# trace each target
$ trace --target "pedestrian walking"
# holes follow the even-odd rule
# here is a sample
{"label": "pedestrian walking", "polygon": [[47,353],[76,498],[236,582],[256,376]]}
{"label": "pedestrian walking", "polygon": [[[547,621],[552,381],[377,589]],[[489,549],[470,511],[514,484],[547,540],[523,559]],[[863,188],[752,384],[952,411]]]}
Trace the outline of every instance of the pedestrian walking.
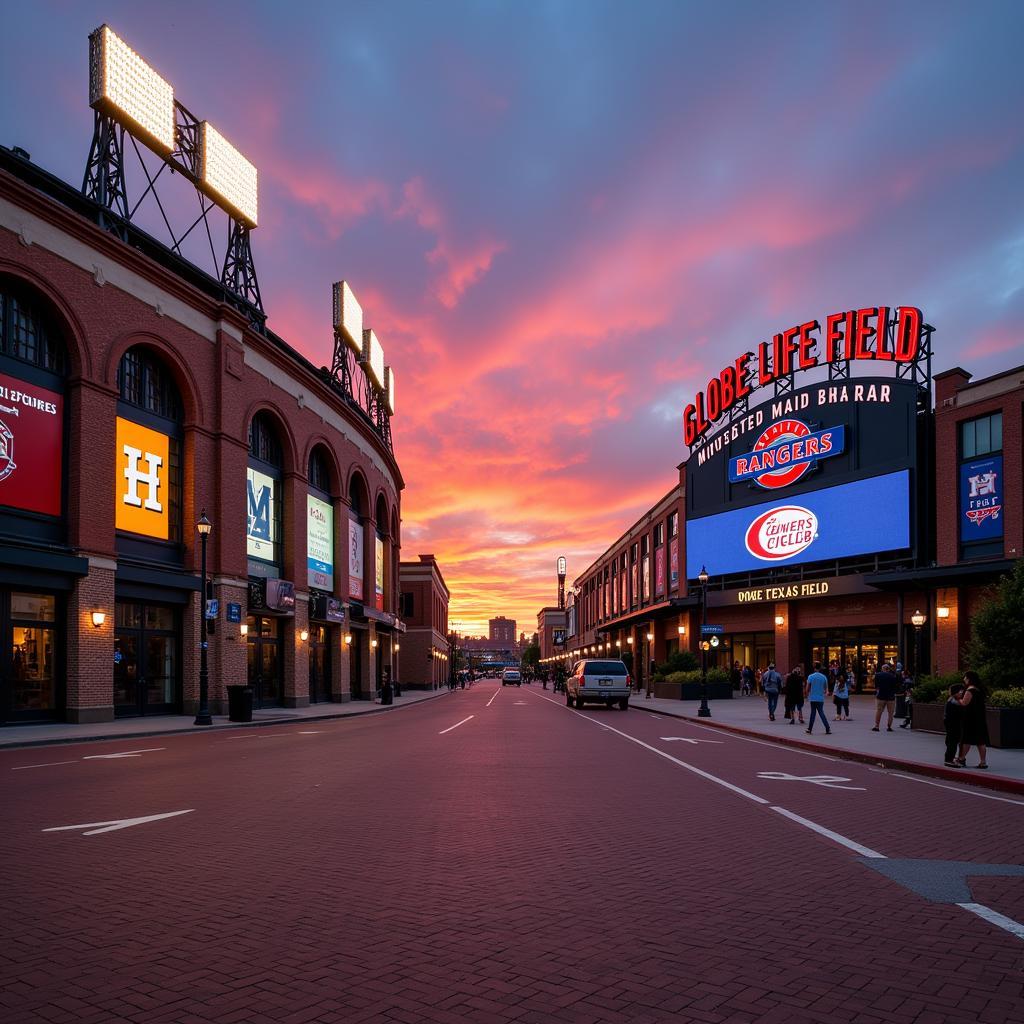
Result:
{"label": "pedestrian walking", "polygon": [[943,722],[945,730],[945,749],[944,766],[949,767],[961,767],[959,760],[959,752],[963,731],[963,714],[964,710],[960,702],[960,698],[965,689],[963,684],[958,683],[950,686],[949,691],[949,697],[945,705]]}
{"label": "pedestrian walking", "polygon": [[790,724],[795,724],[795,715],[799,714],[799,722],[803,724],[804,682],[802,667],[798,664],[787,676],[785,682],[785,712]]}
{"label": "pedestrian walking", "polygon": [[775,714],[783,681],[781,675],[776,671],[774,663],[770,663],[768,667],[761,675],[761,686],[767,701],[770,721],[775,721]]}
{"label": "pedestrian walking", "polygon": [[963,710],[962,731],[958,762],[960,767],[966,767],[966,757],[972,745],[977,747],[979,762],[975,767],[981,769],[987,769],[986,755],[989,742],[985,703],[985,694],[977,673],[970,671],[966,671],[963,678],[965,690],[959,699]]}
{"label": "pedestrian walking", "polygon": [[828,736],[832,733],[824,711],[824,703],[828,687],[828,677],[821,671],[822,667],[821,662],[815,662],[812,673],[807,677],[804,690],[804,695],[809,702],[811,710],[808,725],[806,732],[811,735],[816,717],[819,717]]}
{"label": "pedestrian walking", "polygon": [[875,672],[874,679],[876,698],[875,723],[871,731],[878,731],[883,711],[887,712],[887,731],[892,731],[892,725],[894,717],[896,691],[900,684],[899,679],[892,673],[892,663],[885,662],[882,667],[881,671]]}
{"label": "pedestrian walking", "polygon": [[910,727],[912,718],[913,678],[911,674],[908,670],[904,670],[902,678],[902,692],[904,699],[904,709],[905,717],[900,726],[901,729]]}
{"label": "pedestrian walking", "polygon": [[734,661],[730,674],[730,682],[732,690],[735,691],[740,690],[742,695],[741,687],[742,677],[740,666],[738,661]]}
{"label": "pedestrian walking", "polygon": [[836,676],[832,691],[835,710],[834,721],[849,720],[849,684],[846,677],[840,669]]}
{"label": "pedestrian walking", "polygon": [[745,695],[751,695],[754,691],[754,676],[752,668],[748,665],[744,665],[741,672],[741,693]]}

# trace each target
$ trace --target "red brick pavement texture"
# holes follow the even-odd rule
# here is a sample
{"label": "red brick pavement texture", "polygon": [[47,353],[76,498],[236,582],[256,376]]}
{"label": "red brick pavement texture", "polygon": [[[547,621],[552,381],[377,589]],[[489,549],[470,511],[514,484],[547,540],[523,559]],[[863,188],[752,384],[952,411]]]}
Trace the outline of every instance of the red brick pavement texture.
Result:
{"label": "red brick pavement texture", "polygon": [[[1024,1021],[1021,942],[958,909],[924,901],[857,863],[850,852],[551,703],[506,691],[485,709],[491,690],[478,688],[456,702],[432,702],[407,715],[334,723],[314,737],[262,729],[260,738],[174,737],[159,754],[12,773],[39,752],[2,752],[6,905],[0,928],[0,1017],[7,1023],[394,1022],[565,1024],[608,1022],[837,1022],[854,1024]],[[791,787],[779,798],[751,778],[760,769],[805,772],[806,755],[735,742],[735,748],[691,746],[683,756],[816,820],[842,813],[845,832],[894,856],[943,856],[972,843],[966,859],[1007,860],[1019,844],[1020,807],[966,802],[952,817],[942,797],[883,776],[863,794]],[[98,837],[41,828],[187,808],[195,813]],[[596,711],[586,714],[657,744],[643,715]],[[1003,911],[1019,896],[1019,880],[986,879],[983,896]],[[437,733],[471,712],[475,719],[445,736]],[[856,797],[861,807],[842,809],[838,797]]]}

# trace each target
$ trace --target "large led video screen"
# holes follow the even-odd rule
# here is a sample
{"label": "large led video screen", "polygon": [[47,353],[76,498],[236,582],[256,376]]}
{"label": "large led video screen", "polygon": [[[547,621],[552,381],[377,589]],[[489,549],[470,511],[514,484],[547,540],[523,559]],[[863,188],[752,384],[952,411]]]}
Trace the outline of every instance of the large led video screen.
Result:
{"label": "large led video screen", "polygon": [[775,566],[789,566],[881,552],[898,551],[911,547],[911,514],[910,471],[904,470],[790,496],[780,495],[775,499],[686,522],[686,569],[688,578],[696,579],[703,565],[711,576],[767,570]]}

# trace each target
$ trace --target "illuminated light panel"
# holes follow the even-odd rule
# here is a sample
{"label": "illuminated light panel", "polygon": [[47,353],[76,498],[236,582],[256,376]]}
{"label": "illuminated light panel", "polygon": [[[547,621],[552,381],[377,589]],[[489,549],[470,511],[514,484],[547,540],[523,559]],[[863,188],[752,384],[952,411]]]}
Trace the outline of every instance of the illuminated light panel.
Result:
{"label": "illuminated light panel", "polygon": [[200,123],[200,178],[204,191],[236,219],[251,228],[257,227],[258,199],[257,169],[222,135],[207,120]]}
{"label": "illuminated light panel", "polygon": [[346,341],[356,354],[361,356],[363,345],[363,311],[348,283],[344,280],[333,284],[333,327],[341,331]]}
{"label": "illuminated light panel", "polygon": [[384,375],[384,351],[373,330],[364,328],[363,337],[363,345],[362,360],[363,364],[369,371],[371,378],[378,388],[384,388],[385,384]]}
{"label": "illuminated light panel", "polygon": [[90,34],[90,106],[115,119],[157,152],[168,156],[175,148],[175,113],[173,88],[117,35],[106,24]]}
{"label": "illuminated light panel", "polygon": [[385,378],[388,411],[392,416],[395,412],[395,375],[392,366],[385,366]]}

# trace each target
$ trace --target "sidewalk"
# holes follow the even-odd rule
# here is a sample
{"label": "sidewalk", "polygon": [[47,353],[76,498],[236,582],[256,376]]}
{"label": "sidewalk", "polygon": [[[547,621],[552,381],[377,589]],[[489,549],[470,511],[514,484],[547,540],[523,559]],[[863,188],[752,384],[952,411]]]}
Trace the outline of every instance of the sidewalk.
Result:
{"label": "sidewalk", "polygon": [[193,715],[177,715],[119,719],[104,722],[83,724],[49,723],[0,726],[0,749],[162,735],[299,723],[329,719],[338,719],[396,710],[448,694],[448,689],[434,691],[406,690],[389,706],[383,706],[377,701],[362,700],[343,703],[321,703],[302,708],[273,708],[254,711],[252,723],[231,723],[226,716],[213,716],[213,726],[195,726]]}
{"label": "sidewalk", "polygon": [[892,733],[886,731],[884,717],[878,733],[873,732],[875,701],[870,695],[851,697],[851,721],[832,722],[834,707],[830,699],[825,704],[833,734],[827,737],[818,722],[812,735],[805,733],[810,707],[805,704],[805,724],[790,725],[784,717],[781,700],[774,722],[769,721],[766,700],[755,696],[709,701],[712,718],[698,719],[699,701],[647,698],[642,694],[631,697],[631,707],[689,720],[705,725],[754,736],[765,737],[790,746],[834,754],[840,757],[1016,793],[1024,794],[1024,749],[988,749],[989,771],[971,770],[978,762],[976,750],[968,754],[968,769],[951,769],[943,767],[944,739],[942,735],[899,728],[900,719],[895,720]]}

